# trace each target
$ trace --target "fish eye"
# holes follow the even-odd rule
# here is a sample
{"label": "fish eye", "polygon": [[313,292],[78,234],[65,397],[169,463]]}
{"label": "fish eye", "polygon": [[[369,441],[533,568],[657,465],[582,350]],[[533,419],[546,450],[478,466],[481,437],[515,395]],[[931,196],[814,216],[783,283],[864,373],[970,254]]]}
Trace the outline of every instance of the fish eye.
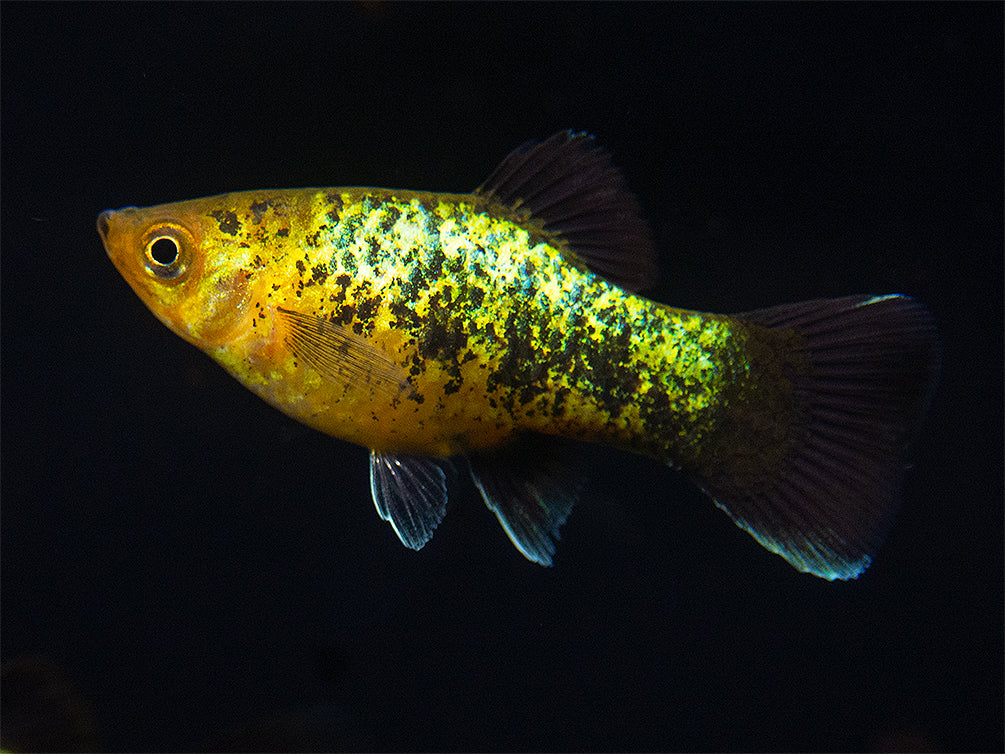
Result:
{"label": "fish eye", "polygon": [[163,224],[151,228],[145,236],[144,246],[145,266],[148,272],[159,280],[167,282],[179,282],[185,277],[192,254],[193,240],[185,229],[174,224]]}
{"label": "fish eye", "polygon": [[150,241],[148,245],[148,254],[150,258],[155,264],[163,266],[170,266],[177,260],[180,250],[178,243],[174,238],[167,236],[160,236]]}

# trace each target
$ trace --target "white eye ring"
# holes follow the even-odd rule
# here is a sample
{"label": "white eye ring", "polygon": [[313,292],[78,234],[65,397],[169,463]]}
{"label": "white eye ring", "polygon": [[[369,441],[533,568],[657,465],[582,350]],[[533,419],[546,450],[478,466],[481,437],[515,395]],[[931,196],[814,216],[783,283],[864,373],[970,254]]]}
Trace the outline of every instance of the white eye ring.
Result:
{"label": "white eye ring", "polygon": [[145,267],[150,275],[164,282],[179,282],[185,275],[192,260],[193,241],[187,231],[172,224],[165,224],[150,230],[144,245]]}
{"label": "white eye ring", "polygon": [[[170,267],[178,261],[181,249],[177,239],[169,235],[160,235],[153,238],[147,243],[146,254],[148,261],[153,265],[166,267]],[[174,250],[169,252],[167,244],[168,243]]]}

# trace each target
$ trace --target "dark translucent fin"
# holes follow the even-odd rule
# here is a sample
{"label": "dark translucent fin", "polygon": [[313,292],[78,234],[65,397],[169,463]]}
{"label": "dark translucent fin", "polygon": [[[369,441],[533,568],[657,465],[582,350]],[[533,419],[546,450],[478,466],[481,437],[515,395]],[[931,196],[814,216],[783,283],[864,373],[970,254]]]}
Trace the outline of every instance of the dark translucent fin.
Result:
{"label": "dark translucent fin", "polygon": [[446,512],[447,493],[445,475],[440,465],[434,460],[426,457],[370,452],[370,477],[372,498],[380,516],[391,524],[396,534],[405,546],[415,550],[421,549],[429,540]]}
{"label": "dark translucent fin", "polygon": [[353,381],[372,385],[374,389],[393,396],[403,392],[407,394],[411,389],[404,369],[389,359],[385,354],[349,329],[313,315],[306,315],[281,308],[276,309],[287,329],[285,342],[290,351],[328,379],[343,382]]}
{"label": "dark translucent fin", "polygon": [[497,450],[469,456],[472,477],[486,504],[496,515],[513,544],[530,560],[545,566],[551,565],[560,528],[566,521],[576,501],[583,482],[582,465],[572,443],[556,438],[532,435]]}
{"label": "dark translucent fin", "polygon": [[720,478],[705,486],[718,505],[768,549],[782,556],[798,569],[830,580],[855,578],[867,568],[890,526],[907,466],[906,449],[929,402],[939,369],[939,350],[934,322],[925,308],[906,296],[880,296],[811,301],[748,312],[737,316],[775,330],[794,353],[785,375],[791,380],[793,413],[789,420],[786,450],[776,468],[768,470],[756,484]]}
{"label": "dark translucent fin", "polygon": [[622,173],[611,163],[609,154],[595,145],[592,135],[565,130],[542,142],[527,142],[510,153],[476,192],[507,207],[525,210],[542,222],[547,233],[566,242],[573,255],[593,271],[627,290],[634,291],[655,285],[658,273],[654,248],[636,199],[628,189]]}

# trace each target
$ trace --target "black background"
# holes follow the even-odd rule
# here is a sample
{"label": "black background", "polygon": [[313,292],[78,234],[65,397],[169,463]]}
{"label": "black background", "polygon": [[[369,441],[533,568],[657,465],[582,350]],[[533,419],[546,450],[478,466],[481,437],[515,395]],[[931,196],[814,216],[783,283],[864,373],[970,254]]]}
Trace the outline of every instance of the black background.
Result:
{"label": "black background", "polygon": [[[386,749],[853,750],[896,747],[1002,751],[1002,643],[1002,5],[786,5],[81,5],[4,3],[2,10],[2,658],[40,652],[60,665],[93,709],[102,749],[159,750],[222,746],[228,731],[252,728],[234,745],[270,749],[298,724],[325,747]],[[918,442],[899,520],[871,569],[857,582],[831,584],[796,572],[755,544],[674,472],[638,458],[590,448],[591,483],[567,526],[552,570],[530,564],[512,547],[469,483],[454,487],[452,510],[423,552],[406,551],[370,503],[365,450],[311,432],[266,406],[153,319],[108,261],[93,226],[98,211],[261,187],[376,185],[451,191],[473,189],[513,146],[567,127],[592,131],[624,170],[659,241],[663,279],[651,297],[683,307],[729,311],[846,293],[908,293],[929,304],[945,338],[943,380]]]}

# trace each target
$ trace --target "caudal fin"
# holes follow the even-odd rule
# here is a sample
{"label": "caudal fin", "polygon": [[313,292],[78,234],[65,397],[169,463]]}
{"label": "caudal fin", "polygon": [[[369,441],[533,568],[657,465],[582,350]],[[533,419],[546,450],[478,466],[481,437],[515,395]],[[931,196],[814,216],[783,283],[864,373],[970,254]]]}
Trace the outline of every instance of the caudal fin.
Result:
{"label": "caudal fin", "polygon": [[737,317],[769,329],[786,353],[782,375],[789,386],[791,415],[783,423],[784,437],[772,462],[755,474],[718,473],[699,481],[719,506],[766,548],[780,555],[798,569],[829,580],[856,578],[869,566],[892,521],[907,466],[906,449],[929,401],[940,366],[936,329],[928,310],[907,296],[892,295],[809,301],[748,312]]}

